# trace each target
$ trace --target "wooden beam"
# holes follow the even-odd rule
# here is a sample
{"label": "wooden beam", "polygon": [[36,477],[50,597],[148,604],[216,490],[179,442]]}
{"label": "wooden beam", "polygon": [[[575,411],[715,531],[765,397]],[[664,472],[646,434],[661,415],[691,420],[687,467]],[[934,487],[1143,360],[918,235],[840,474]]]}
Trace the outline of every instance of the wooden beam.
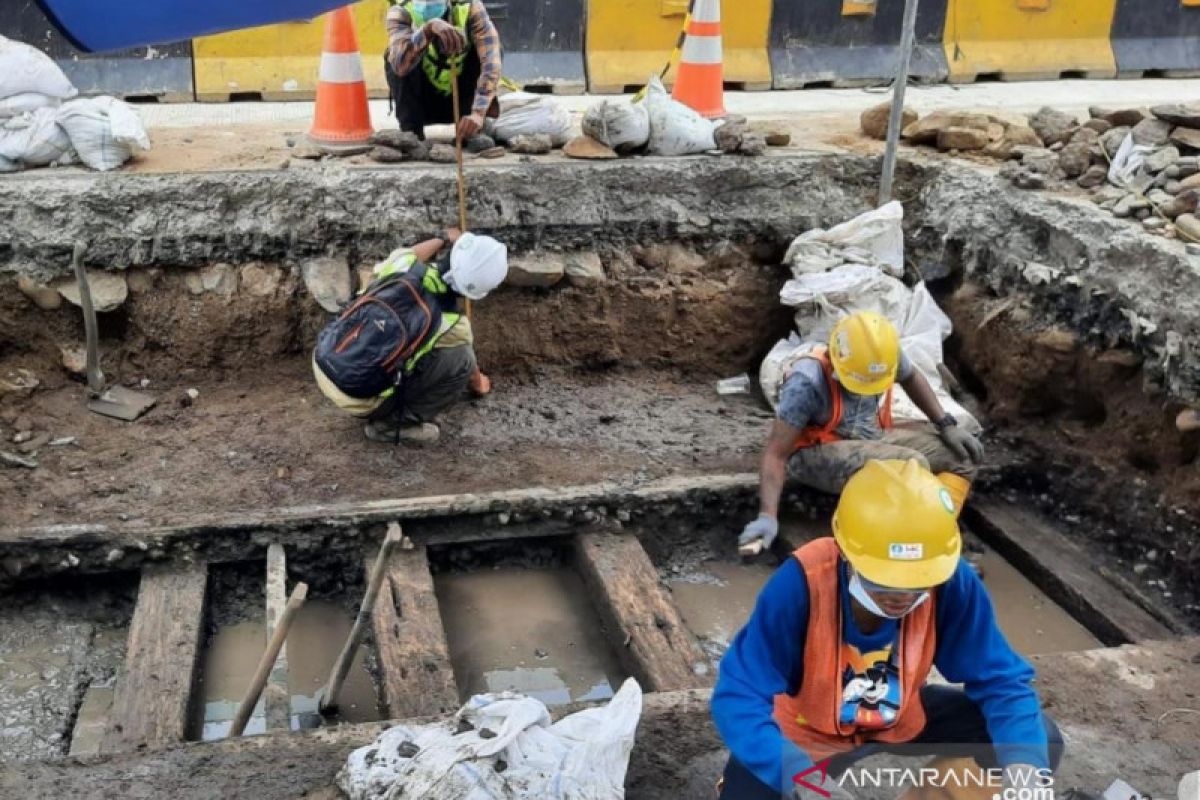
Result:
{"label": "wooden beam", "polygon": [[[414,545],[409,549],[397,548],[389,559],[387,576],[376,602],[372,623],[380,669],[384,707],[390,719],[443,714],[458,710],[460,700],[450,660],[448,647],[424,545]],[[374,561],[368,557],[366,567],[368,577]]]}
{"label": "wooden beam", "polygon": [[687,628],[667,589],[661,584],[658,572],[635,536],[594,533],[576,537],[576,563],[610,635],[610,639],[628,672],[638,679],[646,691],[664,691],[705,687],[712,685],[713,677],[695,637]]}
{"label": "wooden beam", "polygon": [[[288,680],[287,646],[285,642],[280,649],[262,695],[267,730],[288,730],[290,726],[290,694]],[[268,547],[266,569],[266,640],[271,641],[288,601],[286,557],[283,546],[278,543],[273,543]]]}
{"label": "wooden beam", "polygon": [[143,569],[138,597],[130,629],[124,669],[117,682],[108,731],[101,749],[107,753],[160,747],[185,740],[187,730],[189,703],[197,668],[206,611],[207,566],[203,561],[187,565],[149,566]]}
{"label": "wooden beam", "polygon": [[1101,559],[1093,556],[1037,514],[1002,502],[974,498],[964,510],[964,520],[975,533],[1105,644],[1109,646],[1174,638],[1178,633],[1141,607],[1101,574]]}

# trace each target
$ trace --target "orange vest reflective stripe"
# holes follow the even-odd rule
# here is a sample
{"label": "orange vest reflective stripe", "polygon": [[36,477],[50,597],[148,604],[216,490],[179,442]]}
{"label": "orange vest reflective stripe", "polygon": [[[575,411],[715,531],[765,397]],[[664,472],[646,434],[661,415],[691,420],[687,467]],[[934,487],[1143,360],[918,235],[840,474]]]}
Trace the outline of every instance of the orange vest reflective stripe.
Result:
{"label": "orange vest reflective stripe", "polygon": [[808,586],[809,612],[801,686],[795,695],[779,694],[774,699],[774,717],[783,734],[817,761],[856,748],[869,741],[900,743],[915,739],[925,727],[926,717],[919,692],[931,669],[936,646],[935,613],[936,594],[900,621],[897,668],[901,679],[901,702],[896,718],[890,727],[859,732],[855,725],[845,726],[839,722],[843,693],[843,664],[839,663],[842,650],[842,620],[839,575],[840,552],[833,537],[824,537],[805,544],[793,553],[804,571]]}
{"label": "orange vest reflective stripe", "polygon": [[[831,411],[829,419],[824,425],[811,424],[803,429],[795,449],[797,450],[815,445],[835,442],[843,439],[836,432],[842,420],[844,408],[840,384],[836,382],[831,360],[826,346],[817,346],[809,353],[801,357],[816,360],[821,365],[825,380],[831,399]],[[879,408],[878,417],[880,426],[884,431],[893,428],[892,406],[893,387],[889,387]]]}

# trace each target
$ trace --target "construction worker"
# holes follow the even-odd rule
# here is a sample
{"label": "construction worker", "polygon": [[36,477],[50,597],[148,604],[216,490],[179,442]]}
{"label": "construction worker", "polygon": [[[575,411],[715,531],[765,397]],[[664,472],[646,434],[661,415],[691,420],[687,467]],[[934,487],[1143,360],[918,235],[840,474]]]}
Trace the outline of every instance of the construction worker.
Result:
{"label": "construction worker", "polygon": [[[880,750],[910,755],[946,752],[945,745],[973,745],[968,752],[981,768],[1003,770],[1003,780],[1020,789],[1044,783],[1061,758],[1063,743],[1057,728],[1041,711],[1031,666],[1013,651],[997,625],[991,602],[977,574],[960,556],[959,510],[945,486],[918,461],[869,461],[845,486],[832,521],[833,534],[802,545],[775,573],[759,595],[753,613],[724,656],[712,700],[713,719],[730,752],[720,797],[726,800],[754,800],[792,796],[820,800],[849,787],[821,777],[822,769],[835,778],[857,760]],[[948,682],[964,684],[962,689],[925,683],[934,665]]]}
{"label": "construction worker", "polygon": [[[476,367],[471,320],[461,311],[462,299],[480,300],[502,283],[508,273],[507,248],[495,239],[450,228],[439,237],[396,250],[373,268],[374,280],[357,300],[321,333],[314,353],[313,368],[320,390],[341,409],[366,420],[364,434],[372,441],[421,445],[436,442],[441,434],[435,417],[469,390],[478,397],[490,393],[490,380]],[[418,331],[406,338],[405,331]]]}
{"label": "construction worker", "polygon": [[[883,316],[873,312],[857,312],[837,323],[827,345],[814,345],[784,380],[774,421],[760,463],[760,514],[742,532],[738,545],[770,547],[778,532],[778,506],[787,474],[801,483],[834,495],[870,459],[915,459],[940,476],[960,508],[966,498],[977,465],[983,458],[983,449],[977,438],[960,427],[952,415],[944,411],[930,384],[901,351],[897,329]],[[897,381],[930,423],[893,425],[891,410],[893,386]]]}
{"label": "construction worker", "polygon": [[502,56],[499,35],[481,0],[406,0],[389,8],[385,20],[389,42],[385,55],[385,73],[401,130],[413,132],[424,141],[426,124],[454,122],[452,75],[458,74],[460,117],[457,133],[466,143],[482,132],[486,116],[498,117],[497,89],[501,78]]}

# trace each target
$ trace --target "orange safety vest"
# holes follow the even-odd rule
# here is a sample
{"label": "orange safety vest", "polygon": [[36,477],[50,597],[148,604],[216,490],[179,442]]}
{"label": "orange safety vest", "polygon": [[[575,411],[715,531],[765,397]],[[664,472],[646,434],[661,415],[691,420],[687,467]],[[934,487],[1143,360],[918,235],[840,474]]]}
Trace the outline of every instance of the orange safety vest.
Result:
{"label": "orange safety vest", "polygon": [[856,725],[841,725],[840,713],[843,702],[842,665],[839,658],[842,651],[842,610],[839,575],[840,551],[833,537],[824,537],[810,542],[793,552],[805,573],[809,597],[809,616],[804,651],[802,683],[796,695],[779,694],[774,697],[774,717],[783,734],[817,761],[856,748],[869,741],[900,743],[915,739],[926,726],[926,716],[919,693],[930,672],[936,647],[935,595],[900,621],[897,668],[901,681],[900,707],[890,727],[859,732]]}
{"label": "orange safety vest", "polygon": [[[803,428],[794,450],[821,444],[836,442],[842,440],[836,431],[842,420],[844,408],[840,385],[835,380],[832,363],[826,346],[818,346],[801,358],[810,358],[817,361],[821,366],[831,398],[831,411],[829,420],[823,425],[811,424]],[[879,424],[884,431],[893,428],[892,406],[893,387],[889,387],[878,410]]]}

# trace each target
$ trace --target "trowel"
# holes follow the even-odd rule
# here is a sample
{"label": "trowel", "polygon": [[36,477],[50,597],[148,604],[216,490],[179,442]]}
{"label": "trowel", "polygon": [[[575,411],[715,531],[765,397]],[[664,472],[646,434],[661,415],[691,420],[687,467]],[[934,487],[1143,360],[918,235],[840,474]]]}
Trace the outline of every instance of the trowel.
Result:
{"label": "trowel", "polygon": [[99,365],[98,338],[98,326],[87,277],[83,265],[83,257],[87,247],[82,243],[76,243],[73,253],[73,266],[80,293],[80,303],[84,317],[86,340],[86,369],[89,394],[88,409],[95,413],[125,421],[134,421],[156,404],[156,397],[118,385],[105,389],[105,379]]}

